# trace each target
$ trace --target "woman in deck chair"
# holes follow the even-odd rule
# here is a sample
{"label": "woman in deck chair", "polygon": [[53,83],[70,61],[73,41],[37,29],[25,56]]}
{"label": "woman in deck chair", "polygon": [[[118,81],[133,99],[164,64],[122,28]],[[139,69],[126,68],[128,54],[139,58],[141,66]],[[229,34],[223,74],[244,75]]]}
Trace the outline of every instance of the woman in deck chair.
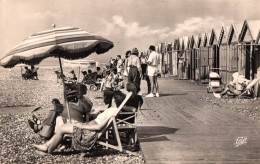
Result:
{"label": "woman in deck chair", "polygon": [[118,108],[120,105],[124,100],[126,96],[125,94],[119,91],[113,94],[112,102],[111,100],[108,105],[111,106],[102,113],[98,115],[96,119],[93,120],[88,123],[87,123],[65,124],[60,127],[52,138],[44,144],[40,145],[32,144],[35,148],[41,151],[51,153],[56,149],[63,139],[64,134],[73,134],[72,140],[72,144],[75,150],[90,150],[95,143],[97,139],[97,132],[101,130],[106,124],[111,117],[116,115],[118,112]]}
{"label": "woman in deck chair", "polygon": [[243,75],[239,75],[239,74],[240,73],[236,72],[232,75],[233,77],[233,81],[230,82],[224,90],[220,93],[215,93],[213,92],[214,97],[218,98],[222,98],[224,95],[229,94],[227,95],[237,96],[241,94],[249,83],[250,83],[250,80],[246,79]]}

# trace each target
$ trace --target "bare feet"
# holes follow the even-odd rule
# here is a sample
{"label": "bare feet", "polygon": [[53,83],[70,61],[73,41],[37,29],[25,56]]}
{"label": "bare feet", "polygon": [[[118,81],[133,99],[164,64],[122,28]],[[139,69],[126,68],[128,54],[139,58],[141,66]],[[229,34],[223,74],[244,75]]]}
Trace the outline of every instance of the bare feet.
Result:
{"label": "bare feet", "polygon": [[44,144],[42,145],[30,144],[38,150],[45,152],[47,152],[48,149],[46,145]]}

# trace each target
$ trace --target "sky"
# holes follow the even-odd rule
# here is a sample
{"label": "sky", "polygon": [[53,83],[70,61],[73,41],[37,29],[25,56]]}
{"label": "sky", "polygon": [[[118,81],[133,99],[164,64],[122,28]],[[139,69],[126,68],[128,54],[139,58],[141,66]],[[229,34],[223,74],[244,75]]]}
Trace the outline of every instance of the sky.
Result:
{"label": "sky", "polygon": [[260,12],[260,0],[73,0],[41,0],[0,0],[0,58],[7,54],[15,45],[29,36],[37,32],[50,29],[52,24],[56,24],[56,28],[67,26],[78,27],[87,31],[103,36],[114,43],[114,48],[104,54],[98,55],[93,53],[90,57],[100,62],[107,62],[111,56],[114,58],[118,55],[124,56],[126,51],[135,47],[142,51],[147,50],[150,45],[157,45],[162,42],[172,42],[175,38],[187,35],[197,35],[204,32],[211,32],[212,28],[219,28],[224,25],[228,26],[232,23],[239,22],[246,20],[255,20],[260,19],[259,10]]}

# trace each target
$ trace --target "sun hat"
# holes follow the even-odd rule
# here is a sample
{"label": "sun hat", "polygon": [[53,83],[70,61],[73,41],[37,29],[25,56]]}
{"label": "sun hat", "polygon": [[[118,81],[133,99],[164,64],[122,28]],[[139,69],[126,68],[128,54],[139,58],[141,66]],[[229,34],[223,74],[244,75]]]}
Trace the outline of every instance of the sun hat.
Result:
{"label": "sun hat", "polygon": [[138,54],[139,52],[137,48],[133,48],[131,52],[131,54]]}

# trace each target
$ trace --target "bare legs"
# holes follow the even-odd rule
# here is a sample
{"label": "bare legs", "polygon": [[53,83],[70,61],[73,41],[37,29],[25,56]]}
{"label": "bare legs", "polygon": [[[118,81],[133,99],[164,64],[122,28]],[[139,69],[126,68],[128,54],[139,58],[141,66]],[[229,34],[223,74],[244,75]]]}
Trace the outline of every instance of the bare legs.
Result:
{"label": "bare legs", "polygon": [[63,135],[66,134],[72,134],[73,132],[73,126],[75,125],[71,124],[65,124],[60,127],[52,138],[44,144],[42,145],[34,145],[34,144],[32,145],[38,149],[38,150],[46,152],[48,151],[48,153],[52,153],[58,146],[61,142],[63,138]]}
{"label": "bare legs", "polygon": [[235,88],[229,85],[224,89],[225,90],[218,94],[217,93],[213,93],[215,97],[220,98],[221,98],[225,95],[227,94],[230,95],[238,95],[238,91],[236,90],[235,89]]}
{"label": "bare legs", "polygon": [[157,79],[157,76],[149,76],[150,81],[151,85],[151,93],[156,93],[154,92],[155,90],[157,94],[159,91],[159,87]]}

